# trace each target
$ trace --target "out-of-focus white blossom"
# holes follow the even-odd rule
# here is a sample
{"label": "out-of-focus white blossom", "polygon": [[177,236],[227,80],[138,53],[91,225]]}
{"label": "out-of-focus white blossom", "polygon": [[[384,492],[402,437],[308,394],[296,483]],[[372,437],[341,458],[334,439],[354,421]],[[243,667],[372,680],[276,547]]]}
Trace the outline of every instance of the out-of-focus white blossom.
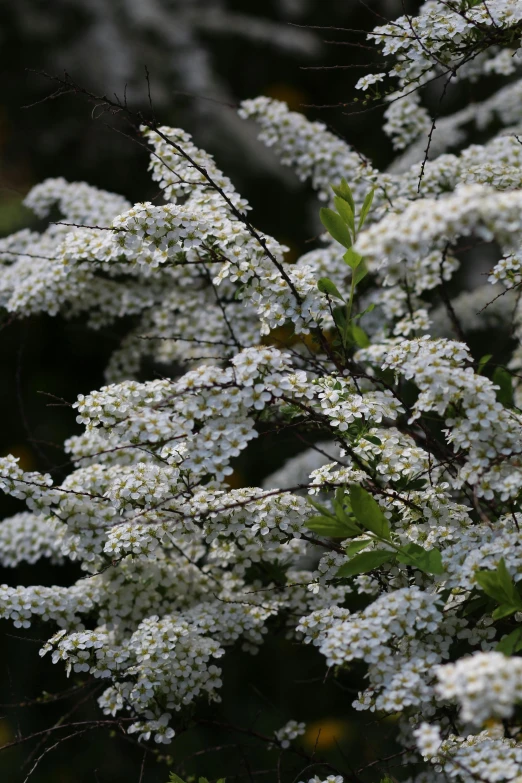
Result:
{"label": "out-of-focus white blossom", "polygon": [[306,727],[305,723],[292,720],[290,720],[280,729],[274,732],[276,738],[282,748],[288,748],[293,740],[304,734]]}
{"label": "out-of-focus white blossom", "polygon": [[464,721],[480,726],[490,718],[509,718],[513,713],[514,705],[522,700],[522,658],[509,658],[498,652],[481,653],[477,652],[472,656],[461,659],[455,663],[438,667],[436,671],[438,680],[437,693],[440,698],[458,701],[461,707],[461,716]]}

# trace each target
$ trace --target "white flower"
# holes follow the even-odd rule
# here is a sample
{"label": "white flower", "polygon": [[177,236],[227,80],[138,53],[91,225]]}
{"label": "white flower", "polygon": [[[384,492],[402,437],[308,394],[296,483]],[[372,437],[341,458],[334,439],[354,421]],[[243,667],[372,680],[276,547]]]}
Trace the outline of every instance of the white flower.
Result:
{"label": "white flower", "polygon": [[442,743],[441,736],[440,727],[423,722],[418,728],[413,731],[419,751],[426,760],[430,760],[435,757],[436,757]]}
{"label": "white flower", "polygon": [[375,74],[369,74],[359,79],[355,85],[355,89],[362,90],[366,90],[370,86],[376,83],[383,81],[386,76],[386,73],[379,73]]}
{"label": "white flower", "polygon": [[476,652],[472,656],[461,659],[454,664],[448,664],[437,667],[436,674],[439,682],[436,690],[439,698],[451,700],[455,699],[460,703],[462,720],[479,726],[491,718],[509,718],[513,713],[515,704],[522,702],[522,658],[509,658],[498,652]]}

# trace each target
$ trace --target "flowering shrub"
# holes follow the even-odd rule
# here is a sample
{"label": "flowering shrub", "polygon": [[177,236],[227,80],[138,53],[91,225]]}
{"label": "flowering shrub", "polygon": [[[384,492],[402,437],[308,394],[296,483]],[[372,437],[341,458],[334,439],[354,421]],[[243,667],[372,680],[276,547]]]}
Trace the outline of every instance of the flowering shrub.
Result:
{"label": "flowering shrub", "polygon": [[[0,242],[2,303],[11,313],[87,314],[94,329],[131,314],[136,323],[109,362],[106,387],[78,397],[74,405],[84,432],[65,443],[75,468],[59,486],[47,475],[24,472],[11,455],[0,460],[0,488],[27,503],[28,510],[0,524],[1,560],[6,567],[43,558],[78,560],[86,575],[71,587],[0,587],[0,616],[23,628],[38,618],[59,628],[40,651],[73,672],[86,672],[107,682],[98,704],[107,716],[124,716],[140,742],[170,743],[187,709],[203,699],[220,702],[221,659],[233,645],[254,654],[277,621],[298,645],[315,645],[324,658],[325,672],[360,661],[365,671],[354,708],[397,717],[398,757],[410,781],[521,781],[522,619],[522,427],[520,382],[522,311],[519,296],[496,312],[497,323],[516,335],[514,352],[505,367],[496,357],[472,355],[467,337],[477,326],[473,301],[489,302],[483,286],[467,298],[471,327],[446,289],[459,267],[459,240],[490,243],[499,253],[486,285],[499,296],[521,286],[522,276],[522,146],[516,130],[522,122],[522,81],[512,81],[474,110],[482,130],[495,120],[498,134],[451,155],[440,148],[463,140],[463,112],[443,119],[447,133],[437,142],[418,89],[433,79],[476,79],[485,74],[517,74],[522,5],[516,0],[450,3],[429,0],[416,18],[403,17],[369,36],[397,61],[393,69],[361,79],[357,88],[380,90],[392,76],[400,83],[387,93],[387,131],[407,156],[382,173],[329,131],[267,97],[243,102],[240,115],[260,123],[262,140],[316,189],[322,202],[323,244],[292,263],[285,261],[285,246],[254,228],[247,203],[213,161],[181,130],[145,123],[142,130],[152,150],[151,169],[166,202],[133,204],[87,185],[51,179],[32,189],[25,202],[41,219],[57,206],[64,219],[41,232],[21,231]],[[262,421],[323,439],[259,487],[230,488],[234,462],[257,435]],[[267,739],[273,749],[290,754],[306,728],[295,715]],[[179,376],[145,381],[136,379],[143,357],[186,368]],[[361,779],[348,769],[336,770],[325,780]],[[427,130],[434,140],[426,152],[414,144]],[[454,337],[444,333],[437,293]],[[266,580],[259,579],[256,563],[272,567]]]}

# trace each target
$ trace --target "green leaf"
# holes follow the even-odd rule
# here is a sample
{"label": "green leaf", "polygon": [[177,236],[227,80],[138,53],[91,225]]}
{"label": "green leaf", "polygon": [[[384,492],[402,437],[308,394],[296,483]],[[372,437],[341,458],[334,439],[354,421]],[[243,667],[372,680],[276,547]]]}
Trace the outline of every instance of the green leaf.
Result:
{"label": "green leaf", "polygon": [[336,490],[333,502],[334,510],[337,518],[345,522],[350,523],[351,519],[351,515],[347,512],[345,508],[345,504],[346,494],[344,488],[340,487]]}
{"label": "green leaf", "polygon": [[361,348],[367,348],[370,344],[370,340],[368,336],[364,330],[356,324],[351,324],[351,334],[355,343]]}
{"label": "green leaf", "polygon": [[510,373],[505,368],[497,367],[494,372],[492,377],[493,383],[500,387],[496,391],[496,397],[499,402],[506,407],[513,407],[513,398],[512,379]]}
{"label": "green leaf", "polygon": [[354,316],[354,320],[357,319],[361,318],[366,314],[374,310],[375,308],[375,303],[370,303],[370,304],[366,309]]}
{"label": "green leaf", "polygon": [[504,558],[501,558],[497,566],[497,573],[499,578],[499,582],[505,592],[510,598],[512,603],[520,605],[522,603],[516,587],[506,566]]}
{"label": "green leaf", "polygon": [[482,372],[485,366],[489,361],[492,357],[492,354],[487,354],[483,356],[480,358],[477,368],[477,374],[482,374]]}
{"label": "green leaf", "polygon": [[362,209],[361,214],[359,219],[358,230],[360,230],[365,221],[372,204],[374,197],[375,191],[373,188],[366,196],[364,200]]}
{"label": "green leaf", "polygon": [[361,531],[353,525],[338,519],[333,519],[329,516],[313,516],[304,522],[306,528],[322,536],[328,537],[345,538],[360,534]]}
{"label": "green leaf", "polygon": [[506,655],[511,655],[514,653],[519,652],[522,648],[522,628],[517,628],[508,635],[503,637],[496,646],[496,650],[505,654]]}
{"label": "green leaf", "polygon": [[353,235],[355,235],[355,228],[354,215],[352,210],[348,202],[341,197],[336,196],[334,199],[334,203],[336,207],[338,213],[351,230]]}
{"label": "green leaf", "polygon": [[375,436],[365,435],[361,436],[366,440],[374,444],[375,445],[382,445],[382,441],[378,438]]}
{"label": "green leaf", "polygon": [[522,600],[516,588],[506,567],[503,557],[499,562],[496,571],[492,571],[484,570],[476,572],[475,577],[478,584],[485,593],[496,601],[501,605],[507,605],[516,607],[516,610],[522,610]]}
{"label": "green leaf", "polygon": [[335,285],[329,278],[323,277],[318,280],[317,286],[318,290],[332,297],[337,298],[344,301],[344,299],[337,289]]}
{"label": "green leaf", "polygon": [[509,616],[520,610],[520,606],[513,605],[509,604],[502,604],[492,612],[492,620],[498,620]]}
{"label": "green leaf", "polygon": [[406,484],[404,488],[405,490],[414,491],[418,491],[422,489],[426,486],[427,482],[425,479],[416,479]]}
{"label": "green leaf", "polygon": [[314,500],[309,496],[307,499],[310,505],[318,511],[323,515],[335,520],[336,518],[330,509]]}
{"label": "green leaf", "polygon": [[340,332],[344,334],[346,330],[347,326],[346,313],[346,306],[338,306],[333,309],[333,315],[334,321]]}
{"label": "green leaf", "polygon": [[442,563],[441,554],[439,550],[435,548],[427,550],[415,543],[411,543],[401,548],[402,549],[397,555],[397,560],[402,563],[412,566],[428,574],[442,574],[444,571]]}
{"label": "green leaf", "polygon": [[370,494],[363,488],[357,485],[352,485],[350,489],[350,497],[352,509],[355,516],[359,523],[366,529],[384,539],[390,539],[390,530],[388,521],[378,504]]}
{"label": "green leaf", "polygon": [[372,543],[372,539],[363,539],[365,540],[354,541],[347,545],[345,548],[346,555],[350,558]]}
{"label": "green leaf", "polygon": [[348,577],[368,572],[395,558],[395,553],[390,550],[375,550],[368,552],[363,552],[355,556],[347,563],[341,566],[337,572],[336,576],[341,577]]}
{"label": "green leaf", "polygon": [[341,181],[340,186],[333,186],[332,184],[332,189],[336,195],[344,199],[348,203],[351,208],[353,214],[355,214],[355,205],[352,192],[345,178],[342,178]]}
{"label": "green leaf", "polygon": [[354,251],[353,248],[349,248],[345,253],[343,257],[344,262],[353,270],[357,268],[363,260],[362,256]]}
{"label": "green leaf", "polygon": [[186,782],[173,772],[170,772],[169,783],[184,783]]}
{"label": "green leaf", "polygon": [[356,285],[363,280],[368,273],[368,269],[363,261],[357,268],[354,272],[353,278],[355,286]]}
{"label": "green leaf", "polygon": [[490,571],[482,571],[475,574],[475,578],[477,583],[485,593],[499,603],[504,603],[507,597],[504,591],[499,584],[496,572]]}
{"label": "green leaf", "polygon": [[351,236],[348,227],[342,218],[335,212],[328,208],[320,208],[320,218],[323,225],[331,236],[338,242],[346,248],[350,248],[352,244]]}

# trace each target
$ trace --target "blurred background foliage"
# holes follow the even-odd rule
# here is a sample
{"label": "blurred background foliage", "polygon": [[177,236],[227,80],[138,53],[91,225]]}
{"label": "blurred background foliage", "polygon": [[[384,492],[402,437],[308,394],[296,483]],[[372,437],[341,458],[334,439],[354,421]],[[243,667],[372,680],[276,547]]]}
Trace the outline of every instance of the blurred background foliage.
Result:
{"label": "blurred background foliage", "polygon": [[[15,0],[2,4],[0,34],[3,86],[0,98],[0,236],[38,223],[21,203],[29,188],[47,177],[63,176],[123,194],[132,201],[150,200],[157,192],[147,174],[148,153],[130,138],[120,117],[97,117],[96,109],[75,97],[52,99],[53,86],[40,72],[59,75],[65,70],[80,84],[100,93],[125,93],[131,105],[147,110],[147,65],[155,111],[162,123],[185,128],[206,148],[253,206],[253,222],[288,245],[296,258],[318,233],[317,205],[310,190],[255,140],[255,130],[236,118],[237,101],[263,94],[287,101],[291,107],[325,123],[383,168],[393,159],[391,147],[381,131],[381,110],[348,115],[341,105],[324,111],[309,105],[340,104],[353,99],[353,85],[377,55],[364,47],[364,33],[383,20],[417,8],[418,0],[266,0],[262,4],[247,0]],[[232,653],[224,659],[223,709],[202,708],[209,725],[178,737],[166,751],[178,774],[248,780],[264,769],[261,779],[277,779],[277,754],[247,736],[211,724],[213,720],[270,734],[290,718],[310,722],[304,741],[306,749],[355,769],[389,749],[390,720],[352,711],[350,675],[324,677],[323,660],[315,650],[294,647],[275,629],[270,641],[253,659]],[[80,428],[66,402],[103,384],[103,369],[126,324],[111,331],[90,332],[81,320],[65,321],[44,316],[17,321],[4,312],[0,316],[0,359],[1,453],[19,455],[23,469],[51,470],[58,481],[70,467],[59,444]],[[63,668],[37,656],[48,629],[34,626],[25,633],[2,623],[0,653],[0,746],[58,723],[101,717],[94,703],[101,683],[65,678]],[[149,753],[142,768],[143,750],[127,740],[97,729],[64,742],[44,757],[30,778],[35,783],[167,783],[169,767]],[[241,461],[233,478],[236,486],[259,482],[297,448],[289,435],[265,435]],[[52,733],[0,753],[0,780],[23,783],[44,748],[57,740]],[[68,584],[81,575],[73,566],[60,567],[41,564],[0,573],[0,582],[11,584]],[[16,500],[0,498],[2,517],[22,509]],[[297,776],[307,762],[284,760],[283,768]],[[353,32],[302,28],[290,24],[347,27]],[[44,695],[73,688],[77,688],[63,701]],[[379,780],[380,774],[371,770],[362,779]],[[327,70],[310,68],[348,65]]]}

